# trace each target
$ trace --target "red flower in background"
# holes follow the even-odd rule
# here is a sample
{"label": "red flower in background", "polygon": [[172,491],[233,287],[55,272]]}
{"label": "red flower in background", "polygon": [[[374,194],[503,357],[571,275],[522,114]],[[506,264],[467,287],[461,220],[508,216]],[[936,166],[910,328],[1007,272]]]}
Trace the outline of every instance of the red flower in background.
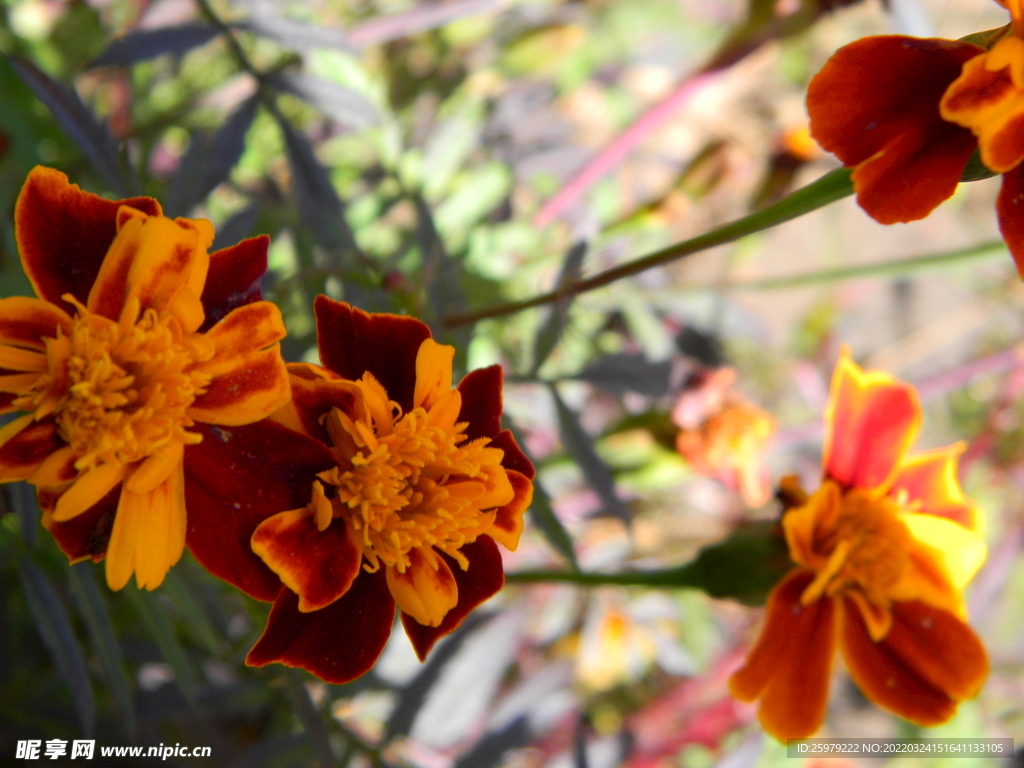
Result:
{"label": "red flower in background", "polygon": [[806,99],[813,137],[854,171],[852,177],[860,206],[881,224],[908,222],[926,217],[935,207],[952,196],[974,151],[979,148],[983,165],[1004,176],[996,207],[1000,229],[1020,272],[1024,277],[1024,173],[1020,164],[1024,154],[1024,17],[1018,0],[1009,3],[1013,27],[988,51],[967,41],[923,39],[894,35],[867,37],[840,48],[811,81]]}
{"label": "red flower in background", "polygon": [[[453,348],[434,343],[426,325],[412,318],[386,314],[369,314],[321,296],[315,302],[320,357],[325,366],[290,364],[293,401],[263,424],[220,432],[221,440],[205,440],[193,455],[195,471],[207,473],[206,498],[209,514],[197,519],[189,534],[189,548],[206,568],[257,598],[274,602],[265,631],[246,659],[254,667],[276,662],[305,669],[331,683],[342,683],[366,673],[376,661],[390,634],[397,604],[407,634],[422,660],[438,639],[456,628],[470,611],[500,589],[505,579],[497,543],[515,550],[532,493],[533,469],[508,430],[501,430],[502,374],[498,365],[472,372],[451,389]],[[226,486],[218,482],[224,455],[249,457],[230,466],[231,480]]]}
{"label": "red flower in background", "polygon": [[863,373],[844,353],[837,365],[826,412],[823,485],[808,497],[793,481],[784,489],[797,503],[781,519],[795,568],[770,593],[763,628],[744,665],[729,681],[732,694],[743,701],[760,700],[759,718],[765,730],[782,740],[811,736],[825,719],[832,660],[838,647],[854,680],[868,698],[905,719],[929,727],[953,717],[959,701],[976,696],[989,671],[986,654],[981,642],[967,624],[962,590],[985,559],[982,510],[962,493],[955,469],[963,444],[907,456],[919,430],[921,415],[916,390],[881,372]]}
{"label": "red flower in background", "polygon": [[277,307],[260,299],[259,281],[266,269],[269,238],[260,236],[208,255],[214,232],[209,221],[165,218],[157,201],[142,197],[113,202],[81,190],[58,171],[38,167],[30,173],[18,199],[15,216],[17,242],[24,270],[39,298],[14,297],[0,300],[0,412],[26,411],[0,431],[0,482],[26,480],[37,486],[44,523],[71,560],[105,558],[108,586],[119,590],[134,573],[139,587],[154,589],[183,552],[187,522],[186,502],[191,479],[183,464],[183,455],[204,438],[197,424],[236,425],[259,421],[289,401],[288,381],[278,342],[286,334]]}

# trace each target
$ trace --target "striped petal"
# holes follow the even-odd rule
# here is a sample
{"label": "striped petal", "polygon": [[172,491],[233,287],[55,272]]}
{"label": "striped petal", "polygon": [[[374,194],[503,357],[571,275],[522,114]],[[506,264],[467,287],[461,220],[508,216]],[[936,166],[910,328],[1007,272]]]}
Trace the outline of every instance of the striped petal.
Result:
{"label": "striped petal", "polygon": [[268,266],[268,250],[271,240],[266,234],[240,241],[235,245],[211,253],[208,272],[201,299],[206,319],[199,330],[205,332],[236,308],[262,300],[261,283]]}

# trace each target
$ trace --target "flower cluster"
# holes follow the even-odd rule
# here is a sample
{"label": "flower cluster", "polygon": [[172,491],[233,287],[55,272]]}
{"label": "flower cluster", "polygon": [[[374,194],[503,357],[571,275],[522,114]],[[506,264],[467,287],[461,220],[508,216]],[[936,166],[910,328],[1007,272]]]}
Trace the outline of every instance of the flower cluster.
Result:
{"label": "flower cluster", "polygon": [[1024,276],[1024,118],[1024,6],[1016,0],[1003,3],[1011,13],[1011,24],[993,34],[975,36],[973,40],[922,39],[899,35],[869,36],[838,49],[810,83],[806,100],[813,137],[854,171],[852,177],[860,206],[881,224],[908,222],[926,217],[935,207],[952,196],[976,150],[985,168],[1004,177],[996,206],[1000,229],[1020,272]]}

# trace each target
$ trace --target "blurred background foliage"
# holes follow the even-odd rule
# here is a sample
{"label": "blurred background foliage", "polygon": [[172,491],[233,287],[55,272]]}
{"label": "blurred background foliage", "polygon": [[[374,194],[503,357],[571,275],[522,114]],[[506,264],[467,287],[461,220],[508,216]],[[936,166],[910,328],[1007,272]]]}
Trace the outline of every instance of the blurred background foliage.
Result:
{"label": "blurred background foliage", "polygon": [[[43,530],[30,487],[6,485],[0,500],[0,764],[12,763],[17,739],[95,738],[99,745],[211,745],[213,758],[167,759],[167,765],[274,766],[663,766],[751,768],[787,765],[784,748],[761,735],[751,708],[730,700],[724,685],[757,627],[756,605],[779,572],[775,500],[751,508],[733,473],[683,459],[675,448],[680,431],[710,415],[703,383],[728,364],[736,371],[736,391],[772,414],[779,429],[767,455],[767,478],[797,472],[809,488],[817,484],[821,410],[840,342],[850,343],[857,358],[919,384],[927,408],[925,447],[966,439],[965,483],[990,513],[991,558],[970,592],[972,615],[991,652],[994,672],[981,697],[931,736],[1024,736],[1024,441],[1021,286],[991,222],[994,181],[967,185],[927,222],[882,229],[846,201],[771,230],[574,298],[574,282],[755,211],[836,167],[807,137],[802,101],[806,83],[836,47],[863,34],[891,31],[952,37],[1004,23],[997,5],[982,1],[662,0],[0,0],[0,296],[30,294],[13,239],[12,207],[27,172],[38,163],[58,167],[84,188],[112,197],[145,194],[161,199],[167,213],[212,219],[219,248],[260,232],[273,238],[264,294],[280,305],[288,327],[286,359],[317,361],[310,301],[319,292],[369,310],[413,314],[456,349],[459,372],[498,362],[507,370],[506,417],[541,470],[527,534],[505,570],[660,571],[668,585],[697,584],[702,590],[513,583],[419,665],[399,631],[374,672],[346,686],[329,686],[284,668],[247,669],[241,662],[264,624],[267,609],[209,576],[186,555],[156,592],[109,592],[92,562],[69,566]],[[873,708],[849,684],[835,688],[826,736],[912,735],[918,731]],[[555,303],[473,322],[474,312],[564,288]],[[729,544],[692,558],[736,530]]]}

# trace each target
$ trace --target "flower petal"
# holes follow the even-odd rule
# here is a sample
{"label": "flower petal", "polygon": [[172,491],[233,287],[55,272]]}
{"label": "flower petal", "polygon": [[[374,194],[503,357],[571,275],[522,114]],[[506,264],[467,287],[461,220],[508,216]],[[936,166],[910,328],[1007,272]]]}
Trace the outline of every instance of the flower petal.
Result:
{"label": "flower petal", "polygon": [[[840,647],[851,676],[867,698],[905,719],[923,726],[932,726],[945,722],[955,714],[956,704],[951,695],[953,690],[963,693],[977,689],[988,670],[983,649],[971,629],[948,613],[916,603],[895,603],[893,607],[893,625],[885,639],[876,643],[870,637],[860,613],[850,601],[844,599],[840,613]],[[962,670],[952,668],[958,662],[966,664]],[[946,670],[936,669],[946,665]]]}
{"label": "flower petal", "polygon": [[271,240],[266,234],[241,241],[235,245],[211,253],[207,279],[202,291],[201,299],[205,314],[205,320],[199,331],[205,332],[236,308],[262,300],[261,283],[268,266],[268,250]]}
{"label": "flower petal", "polygon": [[60,522],[68,520],[86,511],[103,498],[111,489],[120,485],[127,472],[127,465],[116,462],[100,464],[87,471],[80,474],[58,501],[54,513],[54,520]]}
{"label": "flower petal", "polygon": [[1020,165],[1004,174],[996,205],[997,216],[1001,233],[1013,258],[1020,276],[1024,279],[1024,165]]}
{"label": "flower petal", "polygon": [[424,323],[411,317],[382,313],[369,314],[361,310],[321,295],[314,300],[314,312],[317,323],[318,347],[322,364],[330,370],[349,380],[358,380],[368,370],[386,390],[390,398],[398,403],[405,412],[411,410],[415,388],[417,354],[422,342],[431,336],[429,329]]}
{"label": "flower petal", "polygon": [[466,375],[458,385],[458,389],[462,396],[462,405],[457,422],[467,422],[466,436],[471,440],[481,437],[494,438],[501,430],[501,417],[503,410],[502,394],[503,390],[503,372],[501,366],[495,365],[475,370]]}
{"label": "flower petal", "polygon": [[947,519],[929,514],[908,513],[901,516],[916,541],[927,546],[957,591],[962,591],[975,575],[987,557],[987,547],[984,539],[978,532],[966,530],[961,526]]}
{"label": "flower petal", "polygon": [[267,301],[260,301],[237,308],[228,314],[205,334],[206,338],[214,344],[215,352],[210,360],[196,368],[215,377],[231,372],[236,366],[235,359],[270,347],[285,338],[286,331],[280,311],[276,305]]}
{"label": "flower petal", "polygon": [[415,385],[413,401],[414,407],[422,407],[428,410],[443,397],[447,397],[452,389],[452,367],[455,351],[454,347],[439,344],[429,337],[422,342],[417,352]]}
{"label": "flower petal", "polygon": [[193,430],[204,436],[201,444],[186,446],[184,459],[188,516],[187,545],[194,556],[208,571],[257,599],[272,602],[281,588],[280,580],[251,549],[251,538],[258,525],[264,520],[282,511],[303,507],[308,503],[315,475],[335,465],[333,457],[323,444],[269,421],[238,427],[199,426]]}
{"label": "flower petal", "polygon": [[984,533],[984,515],[980,506],[964,494],[957,477],[957,460],[967,446],[961,442],[947,447],[919,453],[904,458],[900,464],[890,492],[893,496],[904,492],[912,507],[925,514],[946,518],[969,530]]}
{"label": "flower petal", "polygon": [[515,494],[512,501],[498,509],[492,526],[487,532],[490,537],[510,551],[516,551],[524,525],[523,518],[525,512],[529,507],[533,497],[533,484],[526,476],[513,470],[508,470],[507,475]]}
{"label": "flower petal", "polygon": [[858,488],[870,490],[886,486],[897,471],[900,461],[916,439],[921,423],[921,410],[916,390],[886,373],[878,371],[864,372],[850,359],[848,351],[843,350],[834,372],[829,399],[825,414],[825,431],[823,462],[826,474],[845,488]]}
{"label": "flower petal", "polygon": [[410,563],[403,574],[393,567],[385,567],[388,587],[399,609],[420,624],[431,627],[439,626],[448,612],[458,604],[458,590],[452,570],[442,558],[435,554],[432,563],[418,548],[408,552]]}
{"label": "flower petal", "polygon": [[66,332],[70,331],[71,317],[58,306],[39,299],[18,296],[0,299],[0,343],[25,347],[43,352],[47,348],[42,340],[46,337],[56,337],[58,327]]}
{"label": "flower petal", "polygon": [[859,204],[875,219],[885,224],[922,218],[953,193],[976,143],[969,130],[943,121],[939,113],[939,102],[948,85],[960,75],[962,65],[983,50],[966,42],[889,35],[863,38],[839,49],[809,84],[807,102],[812,136],[827,150],[834,153],[848,167],[858,166],[854,179]]}
{"label": "flower petal", "polygon": [[821,598],[808,606],[801,605],[801,596],[814,577],[812,571],[799,569],[786,576],[770,593],[766,609],[764,625],[756,643],[749,653],[745,665],[729,679],[731,695],[741,700],[750,701],[760,698],[759,720],[766,731],[781,740],[811,736],[820,726],[826,713],[830,675],[835,645],[834,600]]}
{"label": "flower petal", "polygon": [[299,598],[289,590],[283,590],[271,610],[264,633],[250,651],[246,659],[246,665],[258,667],[277,662],[287,666],[303,668],[328,683],[343,684],[361,676],[371,669],[385,647],[393,625],[395,604],[388,590],[384,573],[379,571],[373,574],[361,573],[347,593],[324,609],[302,614],[298,608]]}
{"label": "flower petal", "polygon": [[500,553],[494,541],[487,535],[478,537],[475,542],[463,546],[460,551],[469,561],[469,568],[464,572],[451,557],[442,554],[454,577],[458,595],[458,604],[448,612],[438,627],[425,626],[404,612],[401,615],[403,626],[420,660],[424,660],[437,640],[455,630],[470,612],[500,590],[504,583],[504,575]]}
{"label": "flower petal", "polygon": [[138,494],[122,489],[107,550],[106,567],[106,582],[112,590],[120,590],[135,572],[137,588],[152,590],[161,584],[170,568],[178,562],[184,550],[186,525],[183,467],[179,464],[166,480],[150,492]]}
{"label": "flower petal", "polygon": [[292,396],[291,401],[273,414],[271,418],[289,428],[314,438],[327,446],[331,441],[322,416],[336,407],[348,414],[352,413],[356,402],[361,396],[358,386],[319,366],[301,363],[292,363],[287,365]]}
{"label": "flower petal", "polygon": [[[49,418],[39,422],[33,422],[33,416],[28,414],[6,425],[0,433],[0,482],[9,482],[17,480],[25,480],[32,476],[45,459],[64,445],[63,440],[59,437],[54,419]],[[13,433],[9,438],[3,434],[9,427]]]}
{"label": "flower petal", "polygon": [[527,479],[534,480],[536,476],[535,467],[523,452],[519,446],[510,430],[503,430],[493,437],[492,436],[489,446],[503,451],[501,465],[507,469],[516,471],[524,475]]}
{"label": "flower petal", "polygon": [[68,521],[58,522],[53,520],[53,512],[62,491],[40,488],[38,492],[40,508],[43,512],[42,524],[53,536],[58,545],[72,563],[88,558],[98,562],[104,558],[112,530],[121,491],[120,487],[115,487],[102,499],[87,510]]}
{"label": "flower petal", "polygon": [[192,287],[197,275],[205,280],[209,259],[206,249],[212,240],[212,227],[207,221],[182,219],[173,220],[160,216],[147,216],[128,209],[122,209],[119,228],[89,295],[87,307],[90,311],[112,319],[119,319],[123,309],[131,298],[138,299],[140,308],[172,311],[179,317],[186,332],[196,331],[204,319],[198,294]]}
{"label": "flower petal", "polygon": [[62,301],[61,296],[69,292],[84,304],[117,231],[116,224],[118,208],[125,205],[154,216],[161,215],[160,205],[154,199],[142,197],[118,201],[111,201],[81,190],[58,171],[38,166],[30,172],[18,198],[15,213],[16,236],[23,267],[38,297],[70,311],[74,308]]}
{"label": "flower petal", "polygon": [[323,609],[345,594],[360,571],[362,553],[352,540],[344,520],[337,519],[323,531],[318,530],[316,519],[307,507],[279,513],[266,519],[256,528],[251,541],[252,549],[281,580],[288,588],[299,596],[298,611],[305,613]]}

